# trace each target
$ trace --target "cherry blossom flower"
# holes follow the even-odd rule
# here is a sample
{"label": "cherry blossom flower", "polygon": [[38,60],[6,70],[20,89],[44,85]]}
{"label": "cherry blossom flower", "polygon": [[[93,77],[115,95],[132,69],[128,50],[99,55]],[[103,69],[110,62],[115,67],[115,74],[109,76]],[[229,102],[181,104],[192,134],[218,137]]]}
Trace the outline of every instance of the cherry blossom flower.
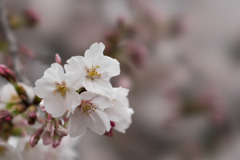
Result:
{"label": "cherry blossom flower", "polygon": [[89,91],[101,94],[102,93],[108,96],[112,95],[112,87],[110,82],[109,81],[111,77],[116,76],[120,74],[120,69],[119,62],[115,59],[103,55],[103,53],[105,46],[101,43],[95,43],[90,46],[90,49],[86,50],[84,57],[80,56],[76,56],[69,59],[64,67],[66,71],[66,74],[70,77],[71,81],[74,86],[75,89],[78,89],[82,87],[82,86],[86,88],[87,91]]}
{"label": "cherry blossom flower", "polygon": [[90,129],[98,134],[103,135],[105,132],[110,130],[110,121],[108,117],[104,112],[104,109],[110,107],[110,103],[108,98],[95,93],[89,92],[87,91],[80,94],[81,103],[77,106],[73,108],[73,112],[70,116],[69,118],[68,129],[70,137],[75,137],[81,134],[88,128]]}
{"label": "cherry blossom flower", "polygon": [[50,68],[47,69],[44,73],[43,77],[40,79],[36,81],[34,90],[37,95],[44,100],[44,104],[45,108],[48,113],[52,114],[53,117],[59,117],[61,116],[73,106],[75,106],[79,104],[79,96],[75,89],[72,88],[71,85],[68,80],[69,80],[65,75],[64,71],[62,66],[57,63],[53,63]]}
{"label": "cherry blossom flower", "polygon": [[115,124],[114,129],[115,129],[120,132],[125,133],[126,129],[129,127],[132,122],[131,117],[134,112],[132,108],[129,107],[129,102],[127,97],[129,90],[124,88],[118,87],[120,88],[113,88],[116,98],[113,99],[112,103],[112,107],[106,108],[105,111],[111,121],[115,122]]}

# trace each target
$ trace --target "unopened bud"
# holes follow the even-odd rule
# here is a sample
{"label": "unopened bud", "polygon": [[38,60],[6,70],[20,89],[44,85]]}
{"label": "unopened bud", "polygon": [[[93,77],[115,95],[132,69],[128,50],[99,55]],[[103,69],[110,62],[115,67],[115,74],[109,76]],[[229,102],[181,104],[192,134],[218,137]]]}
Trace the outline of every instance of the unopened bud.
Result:
{"label": "unopened bud", "polygon": [[60,56],[58,56],[60,55],[56,53],[55,55],[55,59],[56,63],[61,64],[62,61]]}
{"label": "unopened bud", "polygon": [[104,135],[110,137],[114,136],[113,135],[113,129],[115,126],[115,122],[111,121],[110,122],[111,128],[110,129],[107,133],[107,130]]}
{"label": "unopened bud", "polygon": [[12,82],[16,82],[16,76],[14,72],[6,66],[1,64],[0,65],[0,76],[1,76],[7,80],[7,81]]}
{"label": "unopened bud", "polygon": [[9,111],[5,110],[0,110],[0,122],[7,121],[5,122],[10,122],[12,120],[12,116]]}
{"label": "unopened bud", "polygon": [[39,105],[43,112],[47,112],[46,111],[44,104],[44,101],[42,100]]}
{"label": "unopened bud", "polygon": [[43,127],[42,127],[36,131],[30,138],[30,141],[29,142],[31,147],[37,146],[36,145],[38,142],[42,133],[43,133]]}
{"label": "unopened bud", "polygon": [[53,140],[52,147],[55,148],[60,145],[62,137],[55,136],[54,138],[53,136]]}
{"label": "unopened bud", "polygon": [[36,106],[32,106],[28,108],[27,117],[29,126],[30,125],[36,124],[35,123],[37,119],[37,112],[36,114],[37,110]]}
{"label": "unopened bud", "polygon": [[68,133],[67,129],[63,127],[60,125],[58,125],[55,130],[56,135],[60,136],[58,137],[63,137],[68,135]]}
{"label": "unopened bud", "polygon": [[48,123],[47,121],[46,129],[50,134],[52,137],[54,134],[55,126],[53,121],[51,119]]}
{"label": "unopened bud", "polygon": [[49,132],[45,132],[43,135],[42,140],[43,138],[43,144],[46,145],[53,143],[52,142],[52,137]]}

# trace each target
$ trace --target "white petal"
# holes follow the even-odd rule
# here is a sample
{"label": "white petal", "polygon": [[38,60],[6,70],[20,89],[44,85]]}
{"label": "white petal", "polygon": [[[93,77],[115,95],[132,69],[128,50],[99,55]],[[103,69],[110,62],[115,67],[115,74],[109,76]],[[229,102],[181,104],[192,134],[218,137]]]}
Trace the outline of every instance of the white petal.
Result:
{"label": "white petal", "polygon": [[64,98],[59,94],[54,95],[52,94],[51,94],[46,97],[45,96],[44,102],[45,108],[48,113],[52,114],[53,117],[59,117],[63,115],[67,110],[68,109],[65,102]]}
{"label": "white petal", "polygon": [[116,96],[116,98],[113,104],[116,108],[116,106],[118,107],[122,107],[120,108],[124,107],[128,108],[129,106],[129,101],[127,97],[129,90],[124,88],[118,87],[120,88],[113,88],[114,92]]}
{"label": "white petal", "polygon": [[92,79],[87,79],[83,82],[83,86],[87,89],[85,90],[93,92],[100,94],[104,94],[103,95],[113,98],[111,97],[114,96],[112,87],[110,82],[106,80],[98,79],[90,80]]}
{"label": "white petal", "polygon": [[106,97],[99,94],[98,94],[91,92],[88,91],[81,93],[79,96],[81,100],[85,100],[85,101],[87,100],[91,102],[96,108],[102,110],[106,108],[110,107],[110,99]]}
{"label": "white petal", "polygon": [[115,92],[122,96],[127,96],[129,92],[129,89],[120,87],[116,88],[113,88],[114,92]]}
{"label": "white petal", "polygon": [[68,126],[68,131],[71,138],[72,136],[72,138],[80,135],[86,130],[88,123],[88,117],[85,116],[80,109],[76,109],[72,115],[70,116]]}
{"label": "white petal", "polygon": [[84,57],[88,63],[92,66],[92,65],[96,65],[96,61],[98,61],[98,57],[101,56],[103,56],[103,50],[105,49],[105,45],[104,47],[103,43],[95,43],[93,44],[92,44],[88,50],[86,50]]}
{"label": "white petal", "polygon": [[118,122],[122,119],[124,118],[125,111],[126,110],[121,107],[109,107],[111,108],[106,108],[104,111],[107,115],[111,121]]}
{"label": "white petal", "polygon": [[55,89],[56,85],[55,87],[55,83],[54,81],[50,81],[47,77],[42,77],[42,78],[36,81],[35,84],[36,87],[34,87],[34,90],[37,95],[38,96],[42,98],[46,97],[49,93],[53,93]]}
{"label": "white petal", "polygon": [[44,73],[44,77],[47,77],[53,81],[59,82],[59,83],[65,80],[65,77],[63,67],[57,63],[53,63],[50,68],[47,69]]}
{"label": "white petal", "polygon": [[79,96],[81,100],[86,100],[84,101],[88,100],[91,100],[99,95],[97,94],[92,92],[86,91],[82,93],[79,95]]}
{"label": "white petal", "polygon": [[89,128],[94,132],[98,134],[103,135],[105,132],[110,130],[110,122],[107,116],[104,112],[97,110],[94,111],[96,112],[92,112],[89,116],[90,116],[90,122],[88,126],[88,128]]}
{"label": "white petal", "polygon": [[117,122],[126,117],[126,112],[128,112],[129,106],[129,102],[127,97],[128,93],[129,90],[124,88],[118,87],[120,88],[113,88],[114,91],[116,95],[116,97],[112,102],[112,107],[105,109],[105,112],[108,116],[110,120]]}
{"label": "white petal", "polygon": [[114,76],[116,76],[120,74],[120,65],[118,61],[117,60],[107,56],[101,56],[100,58],[99,56],[97,63],[96,61],[96,65],[100,66],[99,71],[102,75],[104,78],[108,79]]}
{"label": "white petal", "polygon": [[85,62],[82,56],[76,56],[71,58],[66,62],[69,64],[65,64],[64,67],[66,71],[66,83],[70,86],[77,90],[82,87],[82,83],[84,79],[86,74],[87,74],[85,66]]}
{"label": "white petal", "polygon": [[97,106],[98,109],[102,110],[106,108],[109,108],[111,103],[109,99],[110,98],[108,98],[104,96],[98,95],[98,96],[92,99],[91,102],[92,103],[96,106]]}
{"label": "white petal", "polygon": [[116,122],[115,125],[114,129],[115,129],[120,132],[123,133],[125,133],[127,128],[129,128],[130,124],[131,126],[132,121],[131,117],[134,112],[132,109],[133,108],[128,108],[125,115],[124,120],[123,118],[120,122]]}
{"label": "white petal", "polygon": [[68,92],[67,90],[66,99],[65,97],[66,105],[67,107],[70,112],[72,112],[72,108],[76,108],[79,104],[80,106],[81,101],[78,93],[74,90],[69,90]]}
{"label": "white petal", "polygon": [[66,73],[74,73],[77,71],[75,70],[80,70],[84,67],[85,63],[85,61],[83,57],[81,56],[75,56],[71,57],[71,58],[67,60],[67,64],[64,65],[64,67],[66,71]]}

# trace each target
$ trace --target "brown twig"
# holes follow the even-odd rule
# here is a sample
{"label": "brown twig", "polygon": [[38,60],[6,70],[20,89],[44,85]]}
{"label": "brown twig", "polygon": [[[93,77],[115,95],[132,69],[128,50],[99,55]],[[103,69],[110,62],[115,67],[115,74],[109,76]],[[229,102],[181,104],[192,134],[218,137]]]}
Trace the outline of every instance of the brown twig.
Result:
{"label": "brown twig", "polygon": [[5,0],[0,0],[0,26],[1,30],[4,35],[9,46],[9,51],[12,57],[13,63],[13,68],[16,74],[18,79],[21,81],[22,81],[27,84],[30,84],[30,81],[24,76],[20,60],[18,56],[18,47],[16,39],[9,25],[9,23],[7,17],[7,12],[5,8],[4,1]]}

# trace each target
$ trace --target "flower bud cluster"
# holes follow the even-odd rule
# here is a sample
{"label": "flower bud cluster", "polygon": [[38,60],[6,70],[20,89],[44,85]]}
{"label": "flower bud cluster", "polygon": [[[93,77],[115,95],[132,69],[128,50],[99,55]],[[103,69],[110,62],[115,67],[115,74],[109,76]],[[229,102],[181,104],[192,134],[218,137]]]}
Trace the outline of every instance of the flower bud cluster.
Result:
{"label": "flower bud cluster", "polygon": [[42,137],[44,146],[45,145],[49,145],[50,144],[55,148],[60,145],[61,141],[63,137],[68,135],[68,134],[67,130],[63,124],[61,124],[60,120],[52,117],[50,114],[48,114],[45,122],[41,128],[39,129],[34,133],[32,135],[30,139],[30,143],[31,147],[34,147],[38,142],[41,137]]}

